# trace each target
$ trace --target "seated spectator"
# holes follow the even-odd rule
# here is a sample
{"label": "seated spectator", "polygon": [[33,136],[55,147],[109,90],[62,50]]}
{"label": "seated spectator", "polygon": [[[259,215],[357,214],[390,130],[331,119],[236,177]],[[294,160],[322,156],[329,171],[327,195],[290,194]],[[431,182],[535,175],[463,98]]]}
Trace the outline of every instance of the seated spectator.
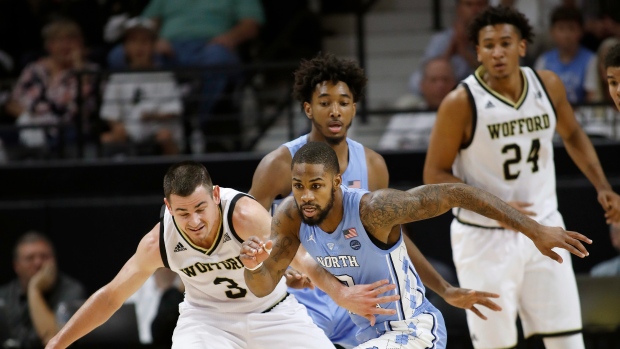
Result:
{"label": "seated spectator", "polygon": [[620,276],[620,224],[611,224],[609,227],[610,237],[612,246],[616,249],[619,255],[613,258],[603,262],[599,263],[592,268],[590,272],[591,275],[600,277],[607,276]]}
{"label": "seated spectator", "polygon": [[419,67],[412,75],[409,82],[409,89],[414,94],[420,94],[420,84],[422,79],[423,67],[430,59],[442,57],[451,61],[457,82],[463,79],[473,72],[475,68],[479,65],[476,54],[475,48],[467,38],[467,28],[474,17],[488,6],[488,0],[456,0],[457,4],[455,20],[452,27],[434,35],[427,46]]}
{"label": "seated spectator", "polygon": [[9,332],[10,338],[4,343],[0,343],[3,348],[43,348],[48,341],[55,335],[64,324],[59,321],[61,303],[85,299],[84,287],[77,281],[61,272],[57,268],[54,249],[51,242],[43,235],[37,232],[30,231],[21,236],[18,240],[13,251],[13,265],[17,278],[9,283],[0,287],[0,311],[5,311],[9,324]]}
{"label": "seated spectator", "polygon": [[183,301],[183,285],[177,274],[166,268],[160,268],[148,279],[138,291],[128,298],[126,302],[135,304],[140,341],[143,344],[166,344],[171,347],[171,338],[179,315],[178,304]]}
{"label": "seated spectator", "polygon": [[405,96],[399,100],[397,107],[411,109],[416,108],[422,111],[415,113],[403,113],[392,116],[386,129],[379,143],[378,147],[383,150],[426,149],[428,145],[431,130],[435,122],[436,110],[445,96],[455,87],[456,82],[451,63],[443,58],[436,58],[427,62],[424,67],[421,88],[422,97],[411,95]]}
{"label": "seated spectator", "polygon": [[[78,82],[75,70],[96,70],[97,65],[84,61],[84,50],[81,31],[79,27],[75,22],[63,19],[54,21],[45,26],[42,33],[48,55],[29,65],[23,70],[16,84],[6,107],[7,112],[16,118],[19,125],[43,125],[52,126],[63,124],[64,130],[68,140],[75,139],[76,131],[74,127],[74,119],[78,117],[77,92]],[[28,147],[54,148],[58,145],[60,132],[56,127],[25,129],[20,132],[20,141]],[[92,98],[93,86],[89,77],[85,76],[82,82],[82,89],[81,94],[85,99],[86,110],[94,106]]]}
{"label": "seated spectator", "polygon": [[[208,2],[189,0],[152,0],[142,14],[142,17],[154,20],[159,26],[159,38],[156,44],[156,51],[162,57],[166,67],[212,67],[202,77],[201,104],[199,108],[202,126],[205,127],[210,113],[229,85],[235,81],[241,71],[241,61],[237,50],[240,45],[258,36],[259,28],[265,18],[260,0],[213,0]],[[121,47],[117,47],[109,53],[109,68],[126,68],[125,56]]]}
{"label": "seated spectator", "polygon": [[568,101],[572,104],[597,101],[600,95],[597,83],[597,70],[596,55],[579,44],[583,34],[583,19],[579,10],[574,7],[560,6],[555,9],[551,16],[551,36],[557,48],[540,55],[535,64],[535,69],[540,70],[546,69],[555,72],[563,82],[566,89]]}
{"label": "seated spectator", "polygon": [[[155,153],[169,155],[178,154],[181,146],[182,132],[182,126],[180,118],[183,108],[178,87],[173,74],[169,72],[130,72],[112,74],[104,92],[104,98],[100,113],[101,118],[108,122],[110,130],[101,134],[100,139],[107,152],[114,153],[115,147],[125,151],[130,148],[121,146],[130,144],[137,145],[138,154],[151,154]],[[142,70],[153,69],[157,67],[154,60],[156,37],[155,25],[151,20],[138,18],[134,18],[126,23],[126,27],[124,39],[124,50],[130,70]],[[157,149],[153,150],[151,145],[155,145]]]}

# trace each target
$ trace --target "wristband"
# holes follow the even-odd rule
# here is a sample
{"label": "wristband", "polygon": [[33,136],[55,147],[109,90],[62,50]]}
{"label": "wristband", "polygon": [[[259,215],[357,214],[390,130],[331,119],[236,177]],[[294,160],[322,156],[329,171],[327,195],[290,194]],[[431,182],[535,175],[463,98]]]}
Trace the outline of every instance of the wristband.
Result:
{"label": "wristband", "polygon": [[256,266],[253,268],[248,268],[248,267],[244,265],[245,268],[250,271],[254,271],[260,268],[261,266],[262,268],[263,262],[262,262],[260,263]]}

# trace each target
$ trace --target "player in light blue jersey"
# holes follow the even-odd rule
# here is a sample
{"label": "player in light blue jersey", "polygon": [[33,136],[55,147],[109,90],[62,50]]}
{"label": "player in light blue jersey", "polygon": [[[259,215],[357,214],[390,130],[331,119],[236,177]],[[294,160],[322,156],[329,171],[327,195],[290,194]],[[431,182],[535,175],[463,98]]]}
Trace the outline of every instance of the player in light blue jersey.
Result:
{"label": "player in light blue jersey", "polygon": [[442,184],[417,187],[406,192],[392,189],[384,189],[372,192],[343,187],[337,157],[333,149],[323,142],[310,142],[297,151],[292,161],[293,196],[286,199],[278,208],[272,220],[271,240],[265,241],[252,236],[242,244],[240,258],[246,268],[244,276],[248,287],[258,297],[268,295],[280,281],[286,269],[294,258],[301,243],[318,264],[316,269],[327,270],[349,286],[369,283],[384,279],[398,286],[387,295],[398,294],[399,300],[381,305],[388,313],[369,318],[366,314],[350,314],[357,327],[357,338],[363,342],[358,348],[408,348],[412,349],[433,348],[445,348],[447,339],[441,314],[426,300],[420,279],[406,252],[400,225],[437,216],[454,207],[462,207],[504,222],[529,237],[543,254],[561,262],[561,257],[551,249],[559,246],[583,258],[588,253],[580,241],[591,242],[586,236],[557,227],[542,226],[487,192],[464,184]]}
{"label": "player in light blue jersey", "polygon": [[[374,190],[387,188],[389,179],[388,171],[383,157],[374,151],[347,137],[347,132],[355,116],[357,102],[362,96],[367,81],[363,71],[354,61],[339,59],[332,55],[325,54],[303,62],[295,74],[294,96],[299,100],[305,114],[312,121],[312,129],[309,133],[287,143],[265,156],[255,171],[250,194],[267,209],[271,208],[275,213],[275,207],[285,198],[291,194],[290,164],[295,153],[308,142],[315,141],[325,142],[336,152],[342,175],[342,183],[347,187]],[[359,344],[355,336],[357,329],[344,308],[340,307],[325,293],[320,289],[304,287],[308,285],[300,274],[290,270],[286,275],[290,284],[289,291],[304,305],[315,322],[328,336],[333,342],[349,349]],[[494,310],[501,309],[488,297],[498,297],[494,294],[453,287],[434,269],[408,237],[403,235],[410,256],[424,283],[453,306],[471,310],[477,314],[481,314],[474,305],[479,304]],[[301,247],[298,259],[303,259],[306,253]]]}

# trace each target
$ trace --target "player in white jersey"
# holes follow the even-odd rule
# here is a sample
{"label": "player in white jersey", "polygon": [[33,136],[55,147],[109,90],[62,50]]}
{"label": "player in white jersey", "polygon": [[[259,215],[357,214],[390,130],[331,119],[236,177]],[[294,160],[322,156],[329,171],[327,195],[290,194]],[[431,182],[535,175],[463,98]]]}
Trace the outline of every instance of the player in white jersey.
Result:
{"label": "player in white jersey", "polygon": [[[552,247],[562,247],[584,258],[587,252],[580,241],[590,241],[580,234],[538,224],[496,197],[480,189],[463,184],[443,184],[417,187],[406,192],[392,189],[384,189],[372,192],[341,187],[342,182],[337,157],[333,149],[323,142],[310,142],[297,151],[292,161],[293,196],[286,199],[278,208],[273,218],[271,242],[253,236],[243,243],[240,258],[246,267],[245,278],[247,286],[258,296],[266,296],[274,290],[301,243],[319,264],[318,269],[325,268],[350,286],[386,278],[399,286],[389,293],[400,295],[400,300],[382,306],[395,311],[390,315],[377,317],[377,324],[354,314],[350,315],[358,327],[357,337],[366,341],[355,348],[406,348],[410,349],[445,348],[447,339],[437,310],[424,299],[424,291],[414,267],[409,264],[404,249],[400,225],[440,215],[453,207],[462,207],[505,222],[531,238],[542,253],[561,262],[559,255],[552,251]],[[368,256],[357,251],[369,251]]]}
{"label": "player in white jersey", "polygon": [[[470,26],[469,39],[475,43],[481,67],[446,97],[440,106],[432,133],[424,170],[424,183],[464,183],[485,189],[544,225],[565,226],[557,208],[552,138],[555,131],[560,135],[570,156],[598,191],[598,198],[608,220],[620,220],[620,199],[608,183],[592,144],[575,119],[564,88],[557,75],[549,71],[535,71],[519,65],[519,59],[525,55],[527,41],[531,41],[532,32],[527,20],[520,12],[506,7],[491,7],[478,15]],[[464,287],[485,289],[503,295],[498,301],[504,311],[488,314],[489,321],[482,322],[468,313],[469,330],[475,348],[508,348],[517,345],[516,317],[519,313],[525,336],[542,335],[547,349],[579,349],[584,347],[578,295],[570,258],[566,251],[558,251],[566,261],[560,265],[541,257],[531,242],[501,223],[464,209],[456,209],[451,227],[451,238],[454,260],[460,285]]]}
{"label": "player in white jersey", "polygon": [[[200,348],[229,349],[258,348],[335,348],[307,314],[304,306],[298,303],[293,295],[288,295],[284,279],[280,280],[271,294],[257,298],[245,285],[242,264],[238,257],[242,242],[252,235],[269,236],[271,217],[267,211],[251,197],[231,189],[214,186],[205,167],[197,162],[188,161],[172,165],[164,177],[165,206],[162,210],[160,221],[140,242],[136,251],[112,281],[93,294],[60,331],[49,342],[46,348],[65,348],[107,320],[158,268],[166,267],[179,274],[185,286],[185,299],[179,306],[180,315],[172,339],[172,349]],[[330,278],[334,287],[344,288],[336,278]]]}
{"label": "player in white jersey", "polygon": [[[267,209],[273,208],[274,199],[285,198],[291,194],[290,163],[296,151],[307,142],[318,141],[327,143],[337,154],[344,184],[350,187],[371,190],[388,188],[389,177],[388,170],[382,155],[348,138],[347,133],[356,113],[356,103],[362,98],[367,79],[362,69],[353,61],[338,58],[331,54],[320,54],[312,59],[303,61],[295,72],[295,81],[293,94],[300,103],[305,114],[313,122],[310,133],[285,144],[267,155],[262,159],[254,174],[250,194]],[[306,306],[311,316],[333,342],[347,348],[355,346],[358,342],[355,337],[356,328],[346,311],[337,307],[328,297],[316,290],[291,290],[302,304]],[[482,305],[494,310],[500,310],[488,297],[498,297],[494,294],[453,287],[434,269],[408,237],[404,235],[409,255],[426,286],[436,292],[450,304],[480,314],[475,305]],[[305,280],[301,275],[290,270],[286,275],[290,284],[295,286]],[[302,246],[300,254],[305,253]]]}

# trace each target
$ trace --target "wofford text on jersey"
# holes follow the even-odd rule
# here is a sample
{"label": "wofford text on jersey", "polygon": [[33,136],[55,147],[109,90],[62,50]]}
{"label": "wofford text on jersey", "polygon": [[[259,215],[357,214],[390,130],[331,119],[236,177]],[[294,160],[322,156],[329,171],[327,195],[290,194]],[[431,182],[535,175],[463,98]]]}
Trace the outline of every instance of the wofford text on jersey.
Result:
{"label": "wofford text on jersey", "polygon": [[238,256],[237,257],[226,259],[228,260],[212,263],[204,263],[198,262],[193,265],[179,269],[189,277],[196,276],[196,271],[203,273],[215,270],[235,270],[243,268],[243,265],[240,260]]}
{"label": "wofford text on jersey", "polygon": [[516,134],[523,134],[525,130],[529,133],[547,129],[550,127],[550,122],[548,114],[540,116],[529,117],[512,120],[507,122],[491,124],[487,125],[492,140],[493,139],[499,139],[501,136],[506,137],[513,136]]}

